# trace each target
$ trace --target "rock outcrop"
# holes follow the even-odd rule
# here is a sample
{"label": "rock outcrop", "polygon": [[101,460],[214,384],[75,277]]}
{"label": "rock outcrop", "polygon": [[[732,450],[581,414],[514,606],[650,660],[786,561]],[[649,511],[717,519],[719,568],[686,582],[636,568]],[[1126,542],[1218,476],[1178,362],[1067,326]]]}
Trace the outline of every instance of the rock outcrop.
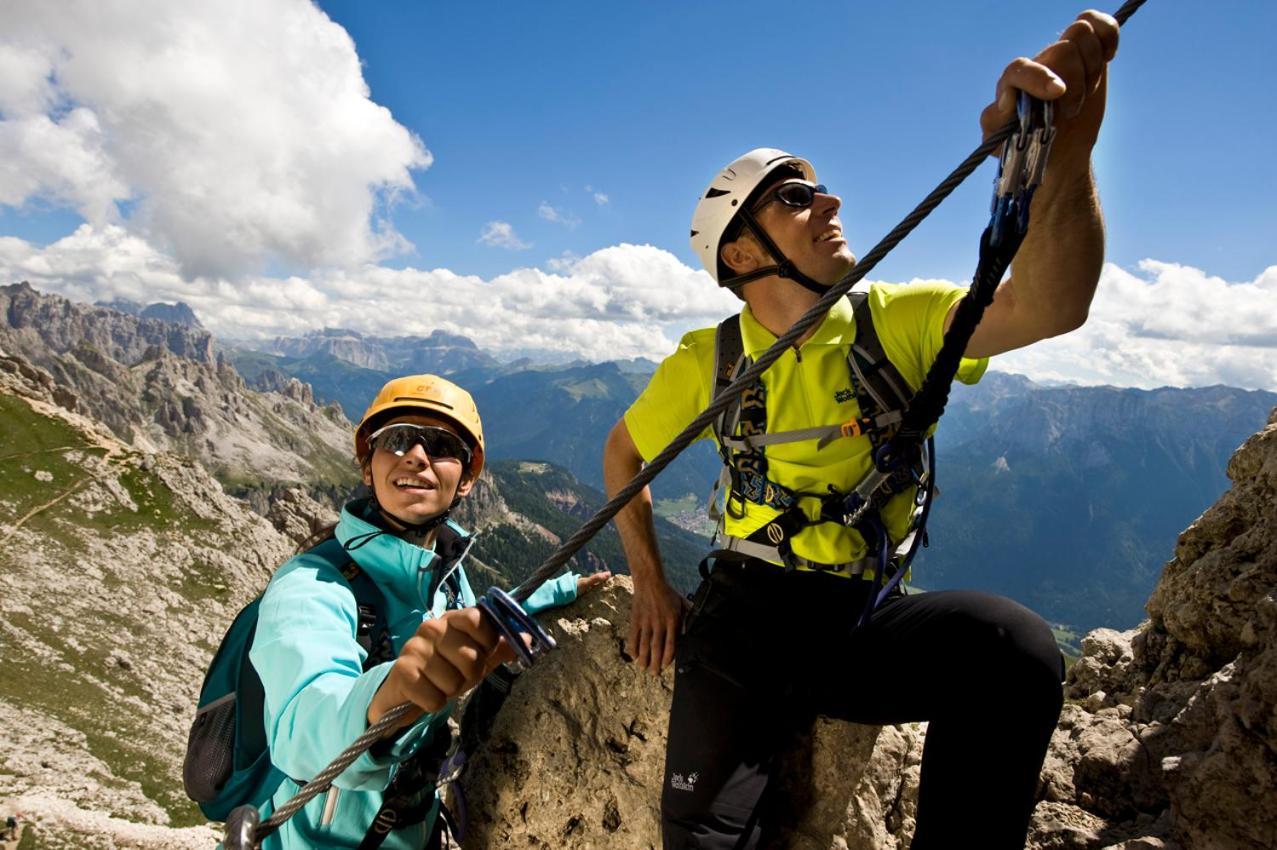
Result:
{"label": "rock outcrop", "polygon": [[1057,847],[1172,847],[1232,850],[1277,847],[1277,414],[1275,410],[1267,427],[1237,450],[1227,467],[1233,488],[1184,532],[1149,601],[1149,620],[1131,632],[1096,631],[1083,642],[1083,658],[1071,669],[1066,692],[1072,704],[1067,706],[1044,773],[1046,797],[1054,806],[1040,809],[1034,828],[1055,835]]}
{"label": "rock outcrop", "polygon": [[[659,848],[659,794],[663,773],[665,729],[674,678],[669,670],[659,679],[637,669],[622,652],[632,586],[624,575],[547,623],[561,648],[517,680],[478,752],[471,755],[463,787],[471,822],[466,847]],[[912,834],[923,733],[916,725],[877,728],[820,720],[807,735],[798,736],[780,773],[785,785],[778,797],[791,802],[780,814],[784,829],[771,846],[815,850],[837,847],[859,850],[903,850]]]}

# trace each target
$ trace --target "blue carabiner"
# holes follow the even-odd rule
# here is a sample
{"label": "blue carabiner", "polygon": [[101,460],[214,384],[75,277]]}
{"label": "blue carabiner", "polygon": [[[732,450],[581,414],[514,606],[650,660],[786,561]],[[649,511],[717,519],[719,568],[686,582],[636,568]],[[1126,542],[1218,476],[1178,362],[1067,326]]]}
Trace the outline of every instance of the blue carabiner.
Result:
{"label": "blue carabiner", "polygon": [[[477,606],[489,619],[498,632],[513,648],[520,664],[528,668],[540,657],[557,646],[554,638],[505,591],[492,586],[477,602]],[[525,644],[522,635],[530,636],[530,642]]]}

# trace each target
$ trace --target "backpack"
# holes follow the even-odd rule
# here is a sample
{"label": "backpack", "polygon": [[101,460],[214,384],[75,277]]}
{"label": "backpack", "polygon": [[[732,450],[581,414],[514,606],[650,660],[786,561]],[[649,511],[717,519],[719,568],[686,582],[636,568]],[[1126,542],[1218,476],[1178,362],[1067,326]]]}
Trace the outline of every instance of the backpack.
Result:
{"label": "backpack", "polygon": [[[261,594],[240,611],[225,634],[206,673],[190,731],[183,767],[183,782],[187,794],[210,820],[221,821],[238,805],[249,804],[259,808],[269,800],[286,775],[271,763],[264,720],[264,688],[249,656],[258,620]],[[365,670],[394,657],[384,616],[384,597],[374,581],[361,570],[337,540],[329,538],[307,552],[321,557],[339,571],[350,585],[358,607],[357,640],[367,653],[363,666]]]}

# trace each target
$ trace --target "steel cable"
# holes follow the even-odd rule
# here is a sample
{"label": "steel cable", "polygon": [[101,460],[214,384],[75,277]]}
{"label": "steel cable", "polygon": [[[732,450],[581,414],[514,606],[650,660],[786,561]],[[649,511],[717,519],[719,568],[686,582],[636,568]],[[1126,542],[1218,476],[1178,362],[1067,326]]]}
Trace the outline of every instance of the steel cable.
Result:
{"label": "steel cable", "polygon": [[[824,318],[829,309],[866,275],[999,147],[1019,126],[1014,117],[970,153],[936,188],[862,258],[847,275],[831,286],[827,292],[750,366],[730,383],[721,394],[633,478],[509,595],[524,602],[537,588],[556,573],[586,543],[708,427],[716,417],[761,376],[789,347]],[[277,810],[254,831],[255,840],[260,842],[314,797],[328,788],[336,777],[385,734],[413,707],[409,702],[392,707],[295,796]],[[1113,16],[1122,26],[1147,0],[1127,0]]]}
{"label": "steel cable", "polygon": [[[569,538],[535,571],[510,593],[517,601],[524,601],[542,584],[554,575],[586,543],[685,449],[729,406],[802,336],[821,321],[830,308],[870,271],[1017,129],[1018,121],[1012,118],[978,147],[853,267],[849,273],[836,283],[747,369],[738,376],[690,423],[628,483]],[[1129,0],[1113,15],[1121,26],[1146,0]]]}

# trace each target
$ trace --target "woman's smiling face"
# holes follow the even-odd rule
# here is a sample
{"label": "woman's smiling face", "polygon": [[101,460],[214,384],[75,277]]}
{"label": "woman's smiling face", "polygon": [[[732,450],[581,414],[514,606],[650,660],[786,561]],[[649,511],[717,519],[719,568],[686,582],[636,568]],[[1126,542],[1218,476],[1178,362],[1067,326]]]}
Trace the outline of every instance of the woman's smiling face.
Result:
{"label": "woman's smiling face", "polygon": [[[381,448],[375,448],[363,471],[364,482],[373,489],[378,502],[383,510],[408,525],[418,525],[446,511],[457,497],[466,495],[474,482],[467,476],[463,461],[455,458],[430,458],[421,444],[415,444],[401,456]],[[456,427],[447,420],[426,414],[414,413],[394,417],[381,425],[408,424],[440,427],[465,439]]]}

